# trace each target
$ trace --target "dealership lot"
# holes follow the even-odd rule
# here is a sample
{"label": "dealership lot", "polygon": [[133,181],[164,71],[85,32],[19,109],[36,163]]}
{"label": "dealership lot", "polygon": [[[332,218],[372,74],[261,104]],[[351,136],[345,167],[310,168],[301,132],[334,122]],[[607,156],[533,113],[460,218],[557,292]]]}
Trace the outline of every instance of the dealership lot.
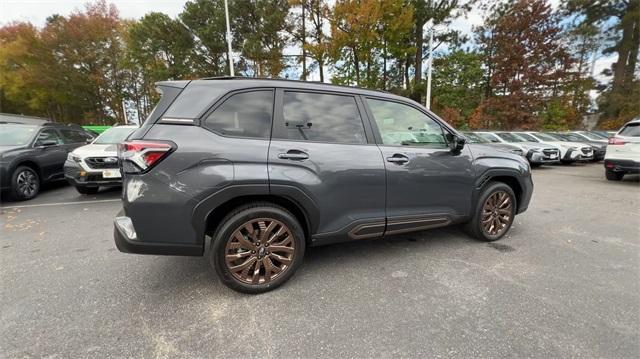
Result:
{"label": "dealership lot", "polygon": [[544,357],[638,357],[640,351],[640,177],[628,175],[623,182],[606,182],[602,164],[544,167],[534,171],[535,192],[529,210],[518,218],[507,237],[491,244],[474,241],[454,227],[390,239],[346,243],[310,249],[298,274],[280,289],[257,296],[240,295],[221,285],[205,258],[143,256],[118,253],[112,239],[112,219],[120,208],[118,189],[81,197],[72,187],[55,185],[30,202],[2,202],[0,253],[0,356],[123,357],[309,357],[323,355],[333,357],[449,356]]}

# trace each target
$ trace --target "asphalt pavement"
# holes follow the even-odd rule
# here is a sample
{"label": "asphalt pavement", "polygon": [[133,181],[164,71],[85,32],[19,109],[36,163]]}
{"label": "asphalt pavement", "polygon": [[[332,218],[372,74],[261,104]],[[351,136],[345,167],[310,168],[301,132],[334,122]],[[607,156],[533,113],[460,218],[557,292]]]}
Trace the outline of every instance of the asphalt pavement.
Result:
{"label": "asphalt pavement", "polygon": [[309,249],[300,271],[280,289],[257,296],[238,294],[221,285],[205,258],[132,255],[118,252],[112,238],[112,220],[120,208],[118,189],[83,197],[65,184],[50,186],[33,201],[13,203],[3,200],[0,218],[0,357],[141,357],[160,358],[183,357],[258,357],[262,358],[321,357],[599,357],[616,358],[640,356],[640,180],[633,175],[618,183],[605,181],[602,163],[581,165],[544,167],[534,170],[535,191],[529,210],[518,217],[508,237],[490,244],[472,240],[456,228],[439,229],[390,239],[360,241]]}

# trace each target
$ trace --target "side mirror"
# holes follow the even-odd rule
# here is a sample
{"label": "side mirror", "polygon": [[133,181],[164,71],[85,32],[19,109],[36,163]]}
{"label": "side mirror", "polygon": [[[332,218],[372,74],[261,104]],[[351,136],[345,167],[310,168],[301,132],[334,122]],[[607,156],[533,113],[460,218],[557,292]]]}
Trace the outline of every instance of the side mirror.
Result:
{"label": "side mirror", "polygon": [[464,147],[467,141],[465,137],[464,137],[460,135],[450,134],[447,136],[449,141],[449,146],[452,152],[456,153],[461,151]]}
{"label": "side mirror", "polygon": [[54,146],[58,144],[57,141],[53,140],[42,140],[37,142],[37,147],[47,147]]}

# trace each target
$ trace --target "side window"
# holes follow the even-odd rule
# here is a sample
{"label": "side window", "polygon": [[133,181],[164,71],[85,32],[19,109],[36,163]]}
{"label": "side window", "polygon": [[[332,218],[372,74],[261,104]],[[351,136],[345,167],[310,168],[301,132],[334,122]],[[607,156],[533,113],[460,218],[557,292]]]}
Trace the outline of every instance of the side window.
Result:
{"label": "side window", "polygon": [[48,142],[52,141],[59,145],[63,144],[63,142],[56,131],[52,129],[45,129],[40,132],[38,136],[35,144],[36,146],[40,146]]}
{"label": "side window", "polygon": [[373,114],[376,123],[382,137],[383,144],[388,145],[413,145],[431,148],[446,148],[447,144],[445,139],[443,130],[440,124],[422,112],[410,106],[395,102],[373,99],[367,99],[367,102]]}
{"label": "side window", "polygon": [[212,113],[205,120],[204,126],[222,135],[257,138],[270,138],[273,102],[273,91],[269,90],[260,90],[258,91],[245,92],[233,95],[227,99]]}
{"label": "side window", "polygon": [[351,144],[361,144],[366,143],[365,132],[360,114],[354,97],[345,95],[338,95],[285,91],[283,101],[283,113],[286,139]]}
{"label": "side window", "polygon": [[65,142],[66,143],[83,143],[87,141],[88,139],[84,134],[78,131],[66,129],[60,129],[60,131]]}

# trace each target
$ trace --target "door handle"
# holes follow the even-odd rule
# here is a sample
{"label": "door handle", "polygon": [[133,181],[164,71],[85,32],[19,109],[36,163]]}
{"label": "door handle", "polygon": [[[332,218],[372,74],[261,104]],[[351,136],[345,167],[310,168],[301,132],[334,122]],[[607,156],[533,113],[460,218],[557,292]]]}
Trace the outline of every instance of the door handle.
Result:
{"label": "door handle", "polygon": [[386,159],[387,161],[393,163],[400,165],[402,165],[408,162],[409,162],[409,158],[406,156],[405,155],[397,153],[390,157],[387,157]]}
{"label": "door handle", "polygon": [[296,160],[301,161],[299,160],[304,160],[309,158],[308,154],[302,151],[298,150],[290,150],[285,153],[282,153],[278,154],[278,158],[283,159]]}

